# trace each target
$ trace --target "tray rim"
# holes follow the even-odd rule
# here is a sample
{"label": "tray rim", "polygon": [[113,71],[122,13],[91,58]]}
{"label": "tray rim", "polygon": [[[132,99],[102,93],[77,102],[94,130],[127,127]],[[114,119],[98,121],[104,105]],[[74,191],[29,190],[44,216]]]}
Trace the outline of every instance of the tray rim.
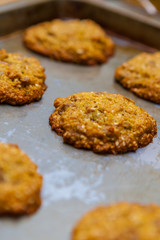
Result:
{"label": "tray rim", "polygon": [[[57,9],[59,10],[62,5],[63,7],[63,12],[65,12],[65,6],[87,6],[87,13],[79,13],[82,14],[79,18],[87,18],[87,14],[91,14],[90,18],[98,22],[98,17],[102,14],[102,22],[99,22],[101,24],[112,30],[123,36],[128,37],[136,41],[144,44],[154,48],[160,49],[160,44],[158,40],[160,37],[160,21],[140,13],[131,11],[126,8],[121,7],[111,4],[111,1],[101,0],[28,0],[29,1],[25,0],[11,4],[5,5],[0,8],[0,37],[4,37],[4,36],[26,28],[39,22],[46,21],[53,18],[52,15],[52,8],[47,15],[43,16],[43,6],[47,6],[47,4],[54,4],[58,8],[54,10],[57,14],[56,18],[60,17],[60,11],[56,12]],[[38,16],[34,16],[34,11],[37,6],[40,10],[41,17],[39,21]],[[32,18],[26,20],[26,15],[30,13],[31,11]],[[105,13],[109,13],[108,20],[109,21],[105,21]],[[95,15],[91,10],[92,8],[97,9],[97,13]],[[10,21],[15,17],[17,17],[16,21]],[[17,13],[21,14],[18,20]],[[129,28],[131,24],[132,28]],[[22,18],[22,21],[19,20]],[[48,16],[48,20],[46,16]],[[117,21],[116,16],[118,19]]]}

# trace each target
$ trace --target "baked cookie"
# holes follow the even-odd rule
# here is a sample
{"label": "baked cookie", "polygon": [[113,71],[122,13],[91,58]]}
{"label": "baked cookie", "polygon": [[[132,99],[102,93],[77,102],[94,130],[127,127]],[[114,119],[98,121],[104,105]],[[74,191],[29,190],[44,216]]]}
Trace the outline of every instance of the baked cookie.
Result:
{"label": "baked cookie", "polygon": [[112,94],[104,92],[81,92],[65,98],[57,98],[54,102],[55,112],[50,115],[49,122],[52,129],[56,131],[58,135],[62,135],[64,142],[74,145],[77,148],[82,148],[91,149],[95,152],[104,153],[121,153],[129,151],[134,151],[139,147],[143,147],[150,143],[157,131],[156,122],[145,110],[135,105],[133,101],[119,94]]}
{"label": "baked cookie", "polygon": [[7,103],[13,105],[22,105],[30,103],[34,101],[38,101],[44,93],[46,86],[44,82],[45,80],[44,68],[40,64],[38,60],[34,58],[25,57],[20,54],[14,53],[7,53],[3,48],[0,52],[0,103]]}
{"label": "baked cookie", "polygon": [[57,19],[49,22],[45,22],[29,28],[25,31],[24,36],[24,41],[27,47],[35,51],[54,59],[61,61],[77,63],[77,64],[94,65],[106,62],[109,56],[113,55],[114,48],[114,44],[111,39],[99,25],[94,22],[90,20],[70,20],[66,21]]}
{"label": "baked cookie", "polygon": [[26,154],[19,149],[17,145],[0,143],[0,215],[15,215],[30,214],[36,211],[40,207],[41,203],[40,193],[42,184],[42,177],[37,172],[37,167],[30,159]]}
{"label": "baked cookie", "polygon": [[108,206],[100,207],[90,212],[83,217],[78,223],[74,229],[72,237],[72,240],[133,240],[131,239],[140,240],[156,240],[160,239],[160,206],[154,205],[153,204],[145,205],[123,202],[125,203],[120,203]]}
{"label": "baked cookie", "polygon": [[115,79],[123,86],[140,97],[154,102],[156,103],[160,103],[160,52],[157,52],[153,54],[146,53],[142,53],[125,63],[116,69],[115,75]]}

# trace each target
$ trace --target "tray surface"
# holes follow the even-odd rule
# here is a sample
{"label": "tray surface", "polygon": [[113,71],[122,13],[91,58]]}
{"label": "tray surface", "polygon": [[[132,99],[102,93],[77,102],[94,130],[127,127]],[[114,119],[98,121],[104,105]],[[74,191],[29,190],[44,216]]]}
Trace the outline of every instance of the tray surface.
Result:
{"label": "tray surface", "polygon": [[[105,64],[93,67],[88,67],[71,64],[57,62],[32,52],[24,47],[22,41],[22,33],[20,32],[0,39],[0,48],[4,48],[9,52],[18,52],[28,56],[37,57],[45,68],[47,77],[46,82],[48,87],[41,101],[25,106],[19,107],[15,107],[7,105],[0,105],[0,141],[16,143],[37,163],[44,178],[44,182],[42,194],[43,202],[42,206],[37,213],[28,217],[24,217],[16,219],[8,218],[0,218],[0,240],[9,240],[12,235],[12,239],[22,240],[69,240],[71,231],[77,220],[87,211],[101,204],[108,204],[119,201],[125,201],[145,203],[153,202],[160,203],[159,187],[160,183],[160,148],[159,139],[160,109],[159,105],[141,99],[129,92],[114,81],[114,72],[115,68],[125,61],[142,51],[154,51],[142,45],[111,34],[117,46],[114,56]],[[81,91],[106,91],[112,93],[119,93],[134,100],[137,105],[145,109],[157,120],[158,130],[157,137],[146,147],[138,150],[134,153],[129,153],[121,155],[100,155],[92,153],[91,151],[79,150],[63,143],[61,137],[51,130],[47,120],[53,111],[53,102],[55,98],[68,96]]]}

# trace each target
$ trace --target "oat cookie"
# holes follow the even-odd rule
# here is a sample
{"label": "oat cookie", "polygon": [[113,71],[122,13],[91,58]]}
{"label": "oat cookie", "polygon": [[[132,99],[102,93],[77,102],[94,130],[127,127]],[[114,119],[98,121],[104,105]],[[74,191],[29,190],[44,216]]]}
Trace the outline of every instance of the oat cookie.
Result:
{"label": "oat cookie", "polygon": [[156,122],[145,110],[135,105],[133,101],[119,94],[112,94],[104,92],[81,92],[65,98],[57,98],[54,102],[55,110],[48,119],[52,129],[56,131],[58,135],[62,135],[64,142],[74,145],[74,147],[79,148],[91,149],[95,152],[104,153],[123,153],[129,151],[134,151],[139,147],[143,147],[150,143],[157,131]]}
{"label": "oat cookie", "polygon": [[37,167],[23,151],[21,151],[17,145],[0,143],[0,215],[15,215],[30,214],[36,211],[40,207],[41,203],[40,193],[42,184],[42,177],[37,172]]}
{"label": "oat cookie", "polygon": [[99,207],[85,215],[78,223],[74,229],[72,237],[72,240],[133,240],[131,239],[140,240],[156,240],[160,239],[160,206],[155,205],[151,204],[147,205],[141,205],[141,204],[122,202],[124,203],[119,203],[112,205]]}
{"label": "oat cookie", "polygon": [[124,87],[128,89],[135,94],[140,97],[154,102],[156,103],[160,103],[160,52],[157,52],[153,54],[146,53],[142,53],[125,63],[116,69],[115,75],[115,79]]}
{"label": "oat cookie", "polygon": [[46,86],[44,82],[45,78],[44,70],[40,63],[37,59],[33,58],[25,57],[20,54],[14,53],[7,53],[3,48],[0,52],[0,103],[7,103],[13,105],[22,105],[30,103],[36,101],[40,100],[40,99],[44,93]]}
{"label": "oat cookie", "polygon": [[32,26],[25,31],[24,36],[24,42],[28,48],[32,50],[48,56],[54,59],[61,61],[77,63],[77,64],[94,65],[106,62],[108,59],[108,57],[112,55],[114,50],[114,44],[111,39],[100,26],[91,20],[70,20],[66,21],[58,19],[47,22],[41,23],[35,26]]}

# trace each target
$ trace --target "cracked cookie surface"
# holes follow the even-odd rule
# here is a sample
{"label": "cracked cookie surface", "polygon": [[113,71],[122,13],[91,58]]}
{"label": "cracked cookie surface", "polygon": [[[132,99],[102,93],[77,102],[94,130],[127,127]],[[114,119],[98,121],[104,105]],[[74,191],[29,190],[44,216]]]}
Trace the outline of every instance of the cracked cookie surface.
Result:
{"label": "cracked cookie surface", "polygon": [[58,135],[62,135],[64,142],[73,145],[77,148],[81,148],[90,149],[98,153],[110,153],[114,154],[118,153],[122,153],[130,151],[134,151],[139,147],[143,147],[150,143],[157,132],[156,121],[143,109],[135,105],[133,101],[119,94],[112,94],[104,92],[81,92],[65,98],[58,98],[54,101],[55,111],[50,115],[49,122],[51,127]]}
{"label": "cracked cookie surface", "polygon": [[42,185],[42,177],[37,171],[37,167],[23,151],[21,151],[17,145],[0,143],[0,215],[17,215],[30,214],[36,211],[40,207],[41,203],[40,193]]}
{"label": "cracked cookie surface", "polygon": [[49,22],[45,22],[31,27],[26,30],[24,34],[24,42],[27,47],[35,51],[52,58],[60,61],[71,62],[79,64],[90,65],[94,65],[106,62],[109,56],[113,55],[114,48],[114,44],[111,39],[100,26],[91,20],[69,20],[65,21],[63,20],[57,19]]}
{"label": "cracked cookie surface", "polygon": [[13,105],[22,105],[30,103],[36,101],[40,100],[46,88],[46,86],[44,82],[45,80],[44,68],[43,68],[38,60],[34,58],[25,57],[20,54],[16,53],[8,53],[3,48],[0,52],[0,103],[7,103]]}
{"label": "cracked cookie surface", "polygon": [[115,79],[124,87],[128,89],[135,94],[140,97],[154,102],[156,103],[160,103],[160,52],[157,52],[153,54],[146,53],[142,53],[133,58],[116,69],[115,75]]}
{"label": "cracked cookie surface", "polygon": [[124,202],[108,206],[103,206],[89,212],[78,222],[73,231],[72,240],[116,240],[129,240],[133,239],[140,240],[155,240],[160,239],[160,208],[158,205],[150,204],[146,205],[142,205],[137,203],[130,203]]}

